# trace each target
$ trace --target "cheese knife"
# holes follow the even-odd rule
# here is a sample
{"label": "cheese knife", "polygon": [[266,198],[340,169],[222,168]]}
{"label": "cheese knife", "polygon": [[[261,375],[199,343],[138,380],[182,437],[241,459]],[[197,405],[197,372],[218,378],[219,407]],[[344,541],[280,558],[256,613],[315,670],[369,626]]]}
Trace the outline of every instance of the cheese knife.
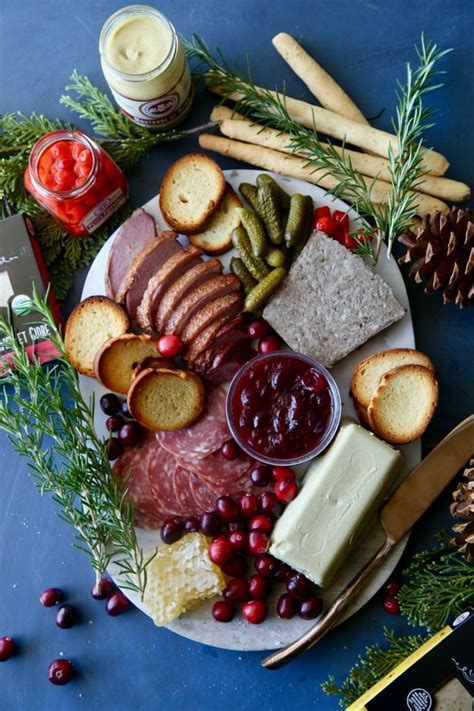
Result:
{"label": "cheese knife", "polygon": [[295,658],[299,654],[313,647],[334,625],[348,605],[360,591],[373,573],[381,564],[397,542],[407,533],[434,501],[474,452],[474,415],[470,415],[453,429],[413,470],[385,504],[380,512],[380,521],[386,533],[386,538],[383,545],[333,602],[315,625],[292,643],[262,660],[262,666],[268,669],[276,669]]}

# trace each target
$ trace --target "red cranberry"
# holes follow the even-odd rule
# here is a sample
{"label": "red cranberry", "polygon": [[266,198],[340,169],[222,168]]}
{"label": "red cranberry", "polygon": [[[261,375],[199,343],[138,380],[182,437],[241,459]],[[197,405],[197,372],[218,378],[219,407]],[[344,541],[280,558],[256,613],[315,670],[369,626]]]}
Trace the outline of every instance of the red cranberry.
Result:
{"label": "red cranberry", "polygon": [[269,535],[273,529],[273,522],[269,517],[262,514],[260,514],[250,518],[248,526],[250,531],[259,531]]}
{"label": "red cranberry", "polygon": [[251,597],[249,591],[249,582],[244,578],[234,578],[229,581],[226,587],[223,591],[223,596],[225,600],[232,604],[235,604],[245,602]]}
{"label": "red cranberry", "polygon": [[133,420],[132,421],[126,422],[121,428],[119,432],[119,438],[123,445],[128,446],[133,446],[139,443],[143,435],[143,428],[137,421]]}
{"label": "red cranberry", "polygon": [[286,619],[292,619],[295,615],[298,610],[298,603],[292,596],[287,593],[280,596],[277,602],[277,614],[279,618]]}
{"label": "red cranberry", "polygon": [[64,659],[56,659],[49,665],[48,672],[48,677],[50,682],[56,685],[65,685],[71,680],[74,675],[74,668],[71,661]]}
{"label": "red cranberry", "polygon": [[211,543],[209,547],[209,557],[214,564],[220,566],[231,561],[234,555],[232,548],[228,541],[220,539],[215,538]]}
{"label": "red cranberry", "polygon": [[47,588],[41,593],[40,600],[41,604],[46,607],[51,607],[55,605],[62,600],[64,595],[62,590],[57,588]]}
{"label": "red cranberry", "polygon": [[267,576],[271,575],[277,568],[279,564],[274,557],[267,553],[265,553],[255,558],[254,565],[255,569],[260,575]]}
{"label": "red cranberry", "polygon": [[124,400],[121,405],[120,407],[120,411],[122,415],[126,418],[130,419],[132,416],[128,408],[128,404],[126,400]]}
{"label": "red cranberry", "polygon": [[212,536],[216,535],[219,531],[221,526],[221,522],[217,514],[213,511],[202,514],[200,518],[200,528],[202,533],[207,536]]}
{"label": "red cranberry", "polygon": [[106,427],[108,431],[113,432],[118,432],[124,424],[125,422],[124,418],[120,415],[109,416],[106,422]]}
{"label": "red cranberry", "polygon": [[276,466],[272,468],[272,475],[276,481],[284,481],[295,480],[295,473],[293,469],[289,467]]}
{"label": "red cranberry", "polygon": [[167,544],[171,544],[175,542],[181,538],[183,531],[183,524],[181,520],[177,519],[170,518],[165,520],[160,530],[160,533],[162,541]]}
{"label": "red cranberry", "polygon": [[220,497],[216,501],[216,510],[221,519],[227,522],[235,522],[239,520],[240,516],[240,510],[238,504],[229,496],[225,495]]}
{"label": "red cranberry", "polygon": [[74,624],[76,620],[76,614],[74,609],[70,604],[65,604],[59,607],[56,617],[56,624],[59,628],[63,629],[67,629],[71,628]]}
{"label": "red cranberry", "polygon": [[383,604],[385,611],[391,614],[398,614],[400,611],[400,606],[398,601],[395,597],[391,596],[387,596],[384,601]]}
{"label": "red cranberry", "polygon": [[122,614],[128,610],[130,606],[130,604],[127,598],[120,591],[116,591],[110,595],[107,601],[106,606],[106,611],[109,615],[113,616],[117,616]]}
{"label": "red cranberry", "polygon": [[319,615],[323,607],[323,602],[321,598],[315,595],[311,595],[300,602],[299,616],[303,619],[309,620],[313,619]]}
{"label": "red cranberry", "polygon": [[157,347],[158,351],[163,357],[168,358],[174,358],[180,354],[182,348],[182,344],[181,339],[177,336],[172,334],[160,337],[157,343]]}
{"label": "red cranberry", "polygon": [[311,590],[311,585],[309,580],[303,575],[301,573],[293,572],[288,577],[286,581],[286,586],[288,593],[297,599],[303,599],[307,598],[310,594]]}
{"label": "red cranberry", "polygon": [[229,461],[232,461],[239,457],[241,451],[239,447],[234,440],[229,440],[222,445],[221,449],[221,453],[224,458]]}
{"label": "red cranberry", "polygon": [[295,481],[288,480],[290,481],[284,480],[286,481],[278,481],[275,485],[275,493],[278,498],[285,503],[288,503],[293,500],[296,496],[298,492],[298,487]]}
{"label": "red cranberry", "polygon": [[258,350],[260,354],[267,354],[279,350],[280,346],[280,339],[275,335],[269,335],[260,339],[258,345]]}
{"label": "red cranberry", "polygon": [[259,466],[255,467],[250,471],[250,478],[252,482],[255,486],[262,487],[266,486],[270,483],[271,472],[268,466],[264,465]]}
{"label": "red cranberry", "polygon": [[281,515],[283,509],[282,504],[278,499],[276,495],[272,492],[263,492],[259,497],[260,509],[262,513],[272,517],[277,518]]}
{"label": "red cranberry", "polygon": [[261,624],[266,618],[268,614],[268,607],[265,601],[260,599],[255,599],[250,601],[249,601],[243,605],[242,612],[243,617],[250,623],[255,624]]}
{"label": "red cranberry", "polygon": [[231,546],[235,550],[245,550],[247,543],[247,534],[242,530],[235,530],[230,532],[228,536],[228,540]]}
{"label": "red cranberry", "polygon": [[271,584],[267,577],[265,577],[259,574],[255,574],[250,576],[248,581],[249,591],[252,598],[266,598],[269,594],[271,590]]}
{"label": "red cranberry", "polygon": [[231,603],[227,601],[223,600],[215,602],[212,608],[212,615],[216,621],[225,623],[230,621],[234,618],[235,614],[235,609]]}
{"label": "red cranberry", "polygon": [[246,558],[242,554],[237,554],[233,559],[226,563],[220,566],[223,573],[228,576],[233,577],[240,577],[246,574],[248,567],[248,563]]}
{"label": "red cranberry", "polygon": [[247,493],[241,496],[239,504],[242,514],[246,517],[250,517],[254,515],[258,512],[259,506],[259,501],[256,495]]}
{"label": "red cranberry", "polygon": [[399,591],[401,586],[398,580],[391,578],[387,583],[385,587],[385,589],[386,593],[390,596],[395,596]]}
{"label": "red cranberry", "polygon": [[113,581],[109,578],[101,578],[99,581],[94,583],[91,589],[91,594],[94,599],[99,600],[103,600],[107,598],[115,588]]}
{"label": "red cranberry", "polygon": [[254,556],[263,554],[267,551],[268,545],[268,536],[264,533],[260,531],[250,531],[248,538],[248,550],[249,554]]}
{"label": "red cranberry", "polygon": [[248,324],[247,329],[248,336],[252,339],[257,339],[261,338],[265,336],[269,333],[270,329],[269,324],[263,319],[256,319]]}
{"label": "red cranberry", "polygon": [[5,636],[0,638],[0,662],[7,661],[10,657],[14,655],[17,650],[17,646],[15,640],[9,636]]}
{"label": "red cranberry", "polygon": [[272,576],[275,581],[281,583],[285,583],[288,577],[292,572],[291,568],[287,564],[276,561],[276,569],[273,571]]}
{"label": "red cranberry", "polygon": [[239,521],[235,522],[231,522],[227,524],[227,528],[229,532],[237,531],[242,529],[242,528],[245,524],[245,522]]}
{"label": "red cranberry", "polygon": [[187,533],[200,531],[200,522],[198,517],[196,516],[190,516],[184,520],[184,531]]}
{"label": "red cranberry", "polygon": [[119,439],[115,437],[111,437],[106,444],[106,448],[108,457],[111,461],[115,460],[120,457],[123,452],[123,446]]}
{"label": "red cranberry", "polygon": [[102,396],[99,403],[101,409],[104,414],[109,415],[116,415],[120,409],[121,405],[120,400],[116,394],[112,393],[107,393]]}

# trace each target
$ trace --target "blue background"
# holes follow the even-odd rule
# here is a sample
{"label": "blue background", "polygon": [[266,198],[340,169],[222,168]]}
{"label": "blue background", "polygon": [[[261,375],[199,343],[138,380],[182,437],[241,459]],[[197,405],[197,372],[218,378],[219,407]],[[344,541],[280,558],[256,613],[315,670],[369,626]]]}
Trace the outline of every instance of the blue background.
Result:
{"label": "blue background", "polygon": [[[0,635],[12,634],[21,645],[21,654],[0,667],[0,709],[173,709],[178,708],[224,710],[265,708],[271,710],[338,708],[336,699],[324,696],[319,685],[331,672],[341,678],[368,644],[381,640],[384,623],[400,631],[409,630],[402,618],[388,616],[383,610],[381,593],[359,613],[333,632],[314,649],[280,672],[265,672],[259,665],[261,653],[241,654],[195,644],[159,628],[137,610],[111,619],[87,592],[93,579],[85,557],[71,549],[71,531],[55,517],[55,507],[47,498],[41,499],[27,475],[25,464],[14,454],[4,435],[0,433]],[[473,109],[474,105],[474,9],[470,0],[401,1],[363,0],[293,0],[289,2],[262,0],[161,0],[159,7],[185,36],[197,31],[213,47],[220,45],[229,61],[243,64],[248,53],[256,82],[271,88],[285,81],[290,96],[312,99],[272,47],[271,38],[280,30],[293,34],[343,86],[369,118],[386,109],[374,125],[389,129],[396,79],[404,76],[403,61],[415,59],[413,47],[421,32],[442,46],[456,49],[442,63],[448,71],[445,88],[430,97],[438,110],[436,127],[430,131],[429,143],[451,160],[450,176],[474,185]],[[104,20],[123,4],[109,0],[1,0],[1,111],[36,111],[74,121],[77,119],[57,102],[74,67],[95,83],[104,87],[98,56],[98,36]],[[474,308],[462,311],[453,306],[443,307],[439,296],[427,297],[418,285],[408,283],[418,347],[432,356],[439,373],[441,394],[439,408],[423,442],[430,447],[473,409]],[[161,178],[171,160],[197,146],[195,140],[157,149],[141,162],[139,173],[130,179],[133,205],[140,205],[158,192]],[[53,610],[42,608],[37,598],[45,586],[60,586],[81,611],[82,623],[67,631],[56,629]],[[403,561],[416,549],[431,544],[433,533],[451,524],[448,508],[450,496],[447,491],[416,526]],[[80,676],[66,688],[53,687],[46,679],[49,661],[63,654],[74,661]],[[200,95],[187,123],[192,126],[207,120],[213,97]],[[85,273],[78,275],[64,313],[78,300]],[[221,158],[223,168],[239,165]]]}

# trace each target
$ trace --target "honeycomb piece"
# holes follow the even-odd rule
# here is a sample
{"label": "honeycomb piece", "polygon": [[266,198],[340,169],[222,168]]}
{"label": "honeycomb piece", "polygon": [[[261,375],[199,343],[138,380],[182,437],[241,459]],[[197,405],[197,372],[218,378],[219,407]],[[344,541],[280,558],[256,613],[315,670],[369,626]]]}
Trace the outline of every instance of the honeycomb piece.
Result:
{"label": "honeycomb piece", "polygon": [[144,601],[156,625],[164,626],[196,604],[217,594],[225,587],[225,580],[221,570],[210,561],[208,553],[208,542],[205,536],[199,533],[189,533],[176,543],[162,547],[148,567],[147,582]]}

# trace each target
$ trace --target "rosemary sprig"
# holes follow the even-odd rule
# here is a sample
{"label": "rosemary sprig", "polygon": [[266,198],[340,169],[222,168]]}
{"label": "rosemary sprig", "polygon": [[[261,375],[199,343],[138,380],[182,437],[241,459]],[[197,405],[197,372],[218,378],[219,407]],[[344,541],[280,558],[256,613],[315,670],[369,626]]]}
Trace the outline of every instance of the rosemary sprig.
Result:
{"label": "rosemary sprig", "polygon": [[[31,303],[24,307],[23,313],[30,311],[38,313],[40,324],[46,327],[59,354],[58,361],[47,369],[35,359],[31,362],[24,348],[16,339],[11,325],[4,317],[0,318],[0,337],[12,352],[13,364],[2,380],[0,407],[0,428],[5,430],[15,451],[28,459],[28,466],[41,493],[49,492],[59,507],[59,517],[76,529],[74,546],[87,554],[99,580],[112,559],[119,568],[122,587],[143,593],[146,585],[146,569],[151,558],[146,558],[137,540],[133,524],[134,512],[111,468],[104,443],[100,441],[95,431],[93,419],[94,402],[86,403],[80,392],[78,375],[66,356],[62,339],[46,300],[41,298],[34,287]],[[3,358],[2,368],[8,367]]]}

